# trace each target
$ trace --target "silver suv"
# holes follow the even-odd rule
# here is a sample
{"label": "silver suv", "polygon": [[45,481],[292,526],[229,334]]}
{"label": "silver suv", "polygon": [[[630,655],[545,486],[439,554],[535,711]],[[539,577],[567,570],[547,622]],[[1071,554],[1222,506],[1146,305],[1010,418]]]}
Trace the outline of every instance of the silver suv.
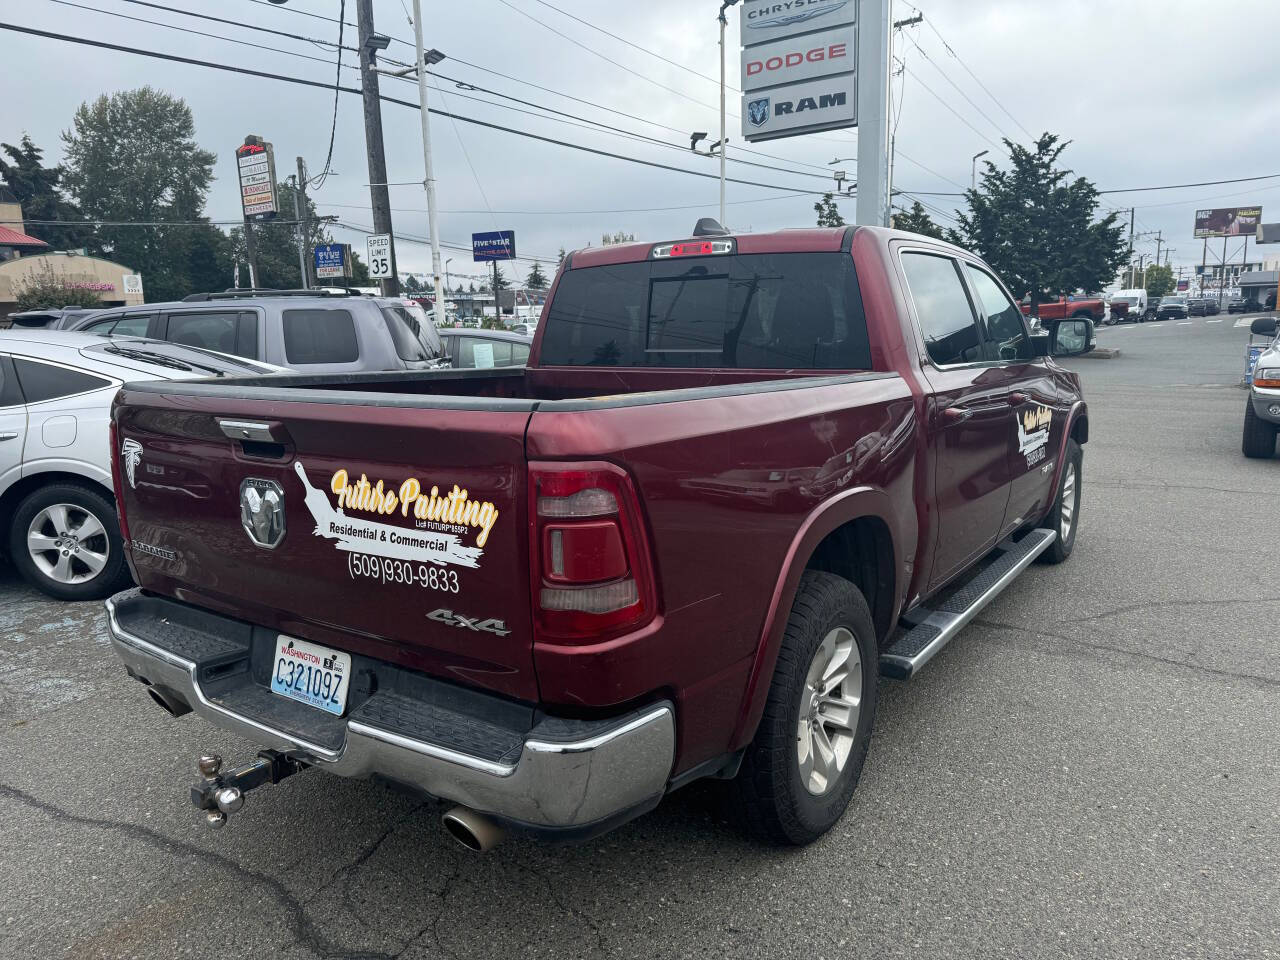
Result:
{"label": "silver suv", "polygon": [[178,343],[274,364],[302,372],[329,373],[432,369],[447,363],[439,334],[423,308],[413,300],[373,297],[354,293],[324,294],[313,291],[230,290],[223,293],[197,294],[180,301],[98,311],[79,319],[71,329],[107,336],[141,336]]}

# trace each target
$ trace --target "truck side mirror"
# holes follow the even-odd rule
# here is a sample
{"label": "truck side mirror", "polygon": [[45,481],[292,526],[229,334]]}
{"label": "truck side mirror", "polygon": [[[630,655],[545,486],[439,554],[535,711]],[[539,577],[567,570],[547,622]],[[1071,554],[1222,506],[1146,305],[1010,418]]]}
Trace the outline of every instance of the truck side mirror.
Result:
{"label": "truck side mirror", "polygon": [[1056,357],[1075,356],[1090,352],[1095,347],[1095,328],[1092,320],[1085,318],[1071,318],[1056,322],[1050,329],[1050,354]]}
{"label": "truck side mirror", "polygon": [[1252,321],[1250,328],[1252,334],[1261,335],[1275,335],[1277,331],[1277,319],[1274,317],[1259,317]]}

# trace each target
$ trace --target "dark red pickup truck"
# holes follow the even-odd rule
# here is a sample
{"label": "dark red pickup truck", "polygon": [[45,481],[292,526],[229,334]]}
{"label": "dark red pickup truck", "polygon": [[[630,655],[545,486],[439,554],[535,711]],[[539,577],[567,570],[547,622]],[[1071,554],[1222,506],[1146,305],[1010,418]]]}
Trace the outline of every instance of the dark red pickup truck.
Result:
{"label": "dark red pickup truck", "polygon": [[1009,292],[975,256],[917,235],[865,227],[729,236],[704,223],[690,240],[580,250],[565,261],[547,303],[527,368],[128,384],[113,412],[116,496],[137,588],[108,600],[111,642],[131,674],[174,716],[193,711],[268,748],[240,770],[205,756],[192,799],[216,826],[244,804],[244,791],[307,769],[380,779],[456,804],[444,821],[458,839],[483,850],[511,828],[564,838],[590,836],[653,808],[666,793],[703,776],[733,779],[740,812],[757,835],[799,844],[817,838],[844,813],[870,742],[879,676],[909,678],[1036,557],[1061,562],[1075,543],[1087,415],[1078,379],[1051,358],[1091,348],[1092,322],[1067,318],[1033,335]]}

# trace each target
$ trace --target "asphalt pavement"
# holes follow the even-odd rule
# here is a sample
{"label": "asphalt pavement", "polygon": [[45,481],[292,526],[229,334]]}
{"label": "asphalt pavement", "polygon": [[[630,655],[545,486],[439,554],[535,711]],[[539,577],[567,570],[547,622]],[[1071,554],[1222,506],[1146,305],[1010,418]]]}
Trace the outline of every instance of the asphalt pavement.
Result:
{"label": "asphalt pavement", "polygon": [[1034,566],[910,684],[885,683],[870,759],[847,816],[827,837],[802,851],[762,846],[743,838],[721,818],[717,784],[698,784],[672,795],[656,812],[588,845],[558,848],[516,838],[483,857],[457,849],[439,828],[439,809],[373,785],[308,773],[250,795],[246,809],[221,832],[208,830],[186,799],[197,754],[213,748],[231,759],[249,758],[256,749],[191,717],[170,721],[124,673],[107,645],[101,605],[50,603],[0,570],[0,957],[486,957],[949,957],[1280,958],[1280,582],[1274,523],[1280,461],[1248,461],[1239,452],[1245,393],[1238,385],[1248,331],[1225,317],[1102,329],[1099,340],[1122,351],[1112,361],[1077,359],[1092,413],[1075,556],[1060,568]]}

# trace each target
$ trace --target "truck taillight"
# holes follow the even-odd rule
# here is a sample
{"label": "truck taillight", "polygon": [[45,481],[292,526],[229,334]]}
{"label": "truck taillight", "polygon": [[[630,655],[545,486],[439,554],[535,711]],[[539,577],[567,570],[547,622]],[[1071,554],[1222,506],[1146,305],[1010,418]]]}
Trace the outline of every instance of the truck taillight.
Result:
{"label": "truck taillight", "polygon": [[597,642],[633,630],[652,619],[656,611],[656,588],[648,541],[638,499],[628,473],[611,463],[539,463],[530,465],[532,584],[538,638],[560,641]]}
{"label": "truck taillight", "polygon": [[125,512],[123,480],[122,475],[122,466],[120,462],[120,443],[117,424],[112,416],[109,426],[110,459],[114,494],[119,525],[123,541],[128,545],[130,538]]}

